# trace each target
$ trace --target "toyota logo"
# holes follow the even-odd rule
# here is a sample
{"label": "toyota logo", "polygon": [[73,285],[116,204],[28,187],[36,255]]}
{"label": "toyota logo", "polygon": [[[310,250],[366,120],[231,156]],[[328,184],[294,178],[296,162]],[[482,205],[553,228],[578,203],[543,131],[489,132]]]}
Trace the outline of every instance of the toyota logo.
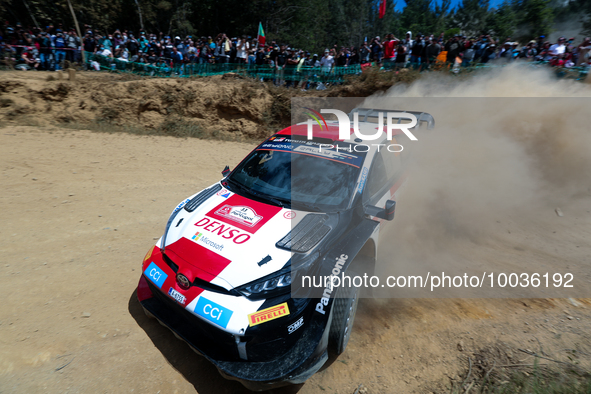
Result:
{"label": "toyota logo", "polygon": [[187,290],[191,285],[191,284],[188,278],[184,275],[179,273],[179,274],[176,275],[177,282],[182,289]]}

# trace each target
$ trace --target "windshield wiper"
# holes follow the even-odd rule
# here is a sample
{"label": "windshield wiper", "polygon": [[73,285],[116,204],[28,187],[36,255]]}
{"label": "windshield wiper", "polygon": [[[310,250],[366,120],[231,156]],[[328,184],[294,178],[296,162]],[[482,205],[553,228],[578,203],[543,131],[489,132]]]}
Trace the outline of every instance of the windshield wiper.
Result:
{"label": "windshield wiper", "polygon": [[276,197],[272,197],[266,194],[258,193],[235,181],[230,178],[229,177],[228,182],[231,183],[232,187],[237,189],[259,200],[268,201],[274,204],[283,208],[284,207],[291,204],[291,200]]}
{"label": "windshield wiper", "polygon": [[287,205],[291,206],[291,201],[287,199],[272,197],[268,195],[262,195],[261,198],[263,198],[274,203],[275,204],[281,207],[285,207],[287,203]]}
{"label": "windshield wiper", "polygon": [[296,201],[295,202],[294,200],[293,205],[301,207],[307,210],[316,212],[320,212],[321,210],[320,208],[312,204]]}

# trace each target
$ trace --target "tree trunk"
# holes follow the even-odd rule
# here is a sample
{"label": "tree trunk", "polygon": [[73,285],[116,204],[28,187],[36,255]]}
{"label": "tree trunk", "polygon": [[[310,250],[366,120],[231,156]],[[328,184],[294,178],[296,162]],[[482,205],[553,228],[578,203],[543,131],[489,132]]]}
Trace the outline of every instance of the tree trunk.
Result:
{"label": "tree trunk", "polygon": [[141,29],[144,30],[143,19],[141,10],[140,5],[138,0],[135,0],[136,5],[138,9],[138,11],[140,22]]}

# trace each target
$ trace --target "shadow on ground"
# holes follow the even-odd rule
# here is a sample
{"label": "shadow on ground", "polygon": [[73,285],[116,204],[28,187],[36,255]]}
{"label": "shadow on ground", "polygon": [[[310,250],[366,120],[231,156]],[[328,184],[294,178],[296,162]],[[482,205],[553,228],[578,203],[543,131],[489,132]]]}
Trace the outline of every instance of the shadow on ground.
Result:
{"label": "shadow on ground", "polygon": [[[148,336],[156,347],[166,359],[187,381],[193,385],[198,393],[203,394],[240,394],[252,392],[237,382],[224,379],[213,365],[203,357],[194,352],[186,343],[177,339],[169,329],[159,324],[157,320],[146,316],[137,298],[135,290],[128,301],[128,310],[139,326]],[[267,391],[270,394],[295,394],[302,388],[304,384],[284,387]]]}

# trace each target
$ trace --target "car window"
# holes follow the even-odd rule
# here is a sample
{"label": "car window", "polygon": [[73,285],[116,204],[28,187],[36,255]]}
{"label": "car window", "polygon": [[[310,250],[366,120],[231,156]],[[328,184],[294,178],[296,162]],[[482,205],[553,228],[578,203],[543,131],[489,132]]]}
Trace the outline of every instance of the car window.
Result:
{"label": "car window", "polygon": [[377,154],[374,158],[373,164],[371,168],[369,173],[368,178],[366,189],[364,195],[364,200],[368,200],[375,196],[376,193],[380,191],[387,181],[387,175],[384,160],[381,154]]}
{"label": "car window", "polygon": [[359,167],[347,163],[355,160],[347,158],[343,162],[332,159],[332,156],[324,157],[297,151],[297,149],[286,151],[266,149],[258,149],[251,153],[231,174],[230,180],[241,185],[250,193],[262,198],[266,196],[284,201],[289,201],[293,204],[302,203],[308,205],[318,206],[324,209],[342,209],[346,208],[352,196],[359,171]]}

